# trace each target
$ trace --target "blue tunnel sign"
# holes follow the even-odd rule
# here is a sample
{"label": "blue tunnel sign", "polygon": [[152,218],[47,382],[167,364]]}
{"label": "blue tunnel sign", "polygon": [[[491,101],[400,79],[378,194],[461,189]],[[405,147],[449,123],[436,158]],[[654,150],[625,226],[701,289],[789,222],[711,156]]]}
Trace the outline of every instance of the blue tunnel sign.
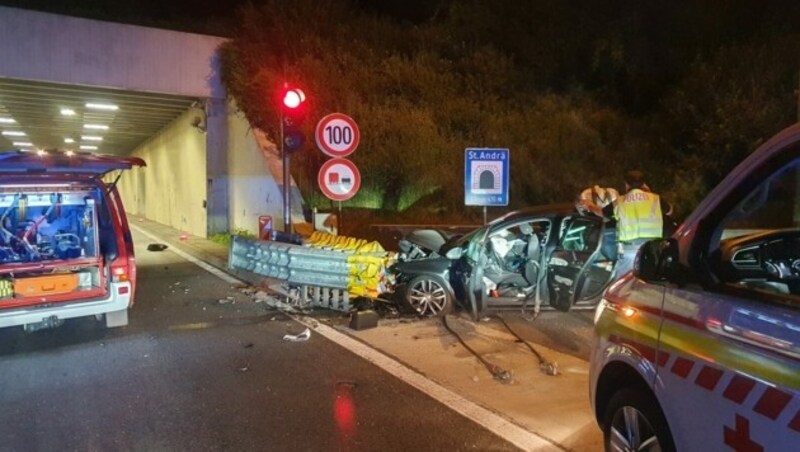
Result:
{"label": "blue tunnel sign", "polygon": [[510,153],[509,149],[471,148],[466,148],[465,153],[465,205],[472,206],[508,206],[509,168]]}

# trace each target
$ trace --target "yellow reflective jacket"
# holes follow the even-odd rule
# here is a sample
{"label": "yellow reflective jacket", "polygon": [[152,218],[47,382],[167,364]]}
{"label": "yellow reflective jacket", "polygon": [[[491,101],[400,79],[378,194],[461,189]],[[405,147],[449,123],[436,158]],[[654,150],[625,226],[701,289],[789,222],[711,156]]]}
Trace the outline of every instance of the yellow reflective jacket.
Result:
{"label": "yellow reflective jacket", "polygon": [[661,238],[663,234],[663,218],[660,199],[659,195],[638,189],[633,189],[620,198],[616,207],[617,227],[617,237],[620,242],[626,242],[638,239]]}

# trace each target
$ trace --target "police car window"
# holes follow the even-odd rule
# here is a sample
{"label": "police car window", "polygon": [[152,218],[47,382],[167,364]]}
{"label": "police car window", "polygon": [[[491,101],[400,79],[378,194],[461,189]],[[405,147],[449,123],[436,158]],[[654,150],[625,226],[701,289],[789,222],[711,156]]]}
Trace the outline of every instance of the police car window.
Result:
{"label": "police car window", "polygon": [[800,158],[793,160],[765,179],[739,202],[722,222],[717,246],[719,259],[719,274],[723,282],[743,288],[800,299]]}

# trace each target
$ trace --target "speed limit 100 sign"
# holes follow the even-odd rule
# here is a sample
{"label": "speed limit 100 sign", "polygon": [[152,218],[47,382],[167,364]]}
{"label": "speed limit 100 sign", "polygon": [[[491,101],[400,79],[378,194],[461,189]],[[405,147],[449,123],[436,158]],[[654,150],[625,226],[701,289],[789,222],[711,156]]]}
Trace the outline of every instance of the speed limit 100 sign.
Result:
{"label": "speed limit 100 sign", "polygon": [[331,157],[338,158],[343,158],[353,153],[356,149],[360,140],[360,133],[357,125],[353,119],[348,116],[341,113],[332,113],[322,118],[317,124],[315,134],[315,140],[317,145],[322,152]]}

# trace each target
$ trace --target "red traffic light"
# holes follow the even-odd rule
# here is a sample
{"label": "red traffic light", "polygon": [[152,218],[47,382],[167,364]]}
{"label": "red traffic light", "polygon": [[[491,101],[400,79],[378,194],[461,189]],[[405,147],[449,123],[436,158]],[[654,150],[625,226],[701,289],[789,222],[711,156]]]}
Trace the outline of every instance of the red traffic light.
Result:
{"label": "red traffic light", "polygon": [[283,100],[283,104],[286,108],[291,109],[295,109],[301,106],[301,105],[306,99],[304,92],[299,89],[295,88],[293,89],[289,89],[284,93]]}

